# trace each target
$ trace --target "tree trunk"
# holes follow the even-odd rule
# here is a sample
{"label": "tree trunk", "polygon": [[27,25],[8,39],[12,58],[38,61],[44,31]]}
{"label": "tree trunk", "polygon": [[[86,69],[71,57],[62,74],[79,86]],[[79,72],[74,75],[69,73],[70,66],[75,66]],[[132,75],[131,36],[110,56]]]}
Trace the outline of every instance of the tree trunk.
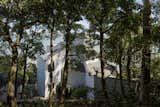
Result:
{"label": "tree trunk", "polygon": [[23,71],[24,71],[23,76],[22,85],[22,89],[21,98],[23,98],[24,91],[25,85],[25,78],[27,65],[27,59],[28,49],[25,50],[24,62],[24,66]]}
{"label": "tree trunk", "polygon": [[[121,46],[119,46],[119,52],[118,61],[120,73],[120,83],[121,93],[124,97],[125,96],[123,82],[123,78],[122,73],[123,75],[122,64],[122,51]],[[120,45],[122,44],[118,44]]]}
{"label": "tree trunk", "polygon": [[50,87],[49,100],[49,107],[52,107],[53,93],[54,84],[53,83],[53,75],[54,67],[53,54],[53,37],[54,25],[54,21],[53,24],[53,28],[51,28],[51,32],[50,43],[50,59],[51,57],[50,62],[51,60],[50,64],[50,68],[51,68],[49,72],[51,73],[49,73],[50,79]]}
{"label": "tree trunk", "polygon": [[104,36],[102,30],[102,28],[100,28],[100,58],[101,72],[101,81],[103,93],[106,98],[107,96],[106,83],[104,76],[104,67],[103,54],[103,42]]}
{"label": "tree trunk", "polygon": [[14,93],[16,99],[17,97],[17,92],[18,80],[18,57],[17,60],[17,66],[16,70],[15,83],[15,92]]}
{"label": "tree trunk", "polygon": [[140,92],[139,99],[140,103],[144,105],[149,104],[149,100],[150,102],[149,97],[150,99],[149,95],[149,91],[150,75],[150,57],[151,57],[150,53],[150,49],[151,39],[150,41],[151,35],[151,22],[150,18],[151,12],[151,5],[150,0],[144,0],[143,3],[144,3],[143,18],[143,41],[144,41],[146,42],[142,45],[144,46],[142,50],[142,71],[140,85]]}
{"label": "tree trunk", "polygon": [[16,40],[16,41],[14,44],[11,38],[11,36],[9,32],[9,30],[10,30],[8,26],[9,20],[9,18],[7,18],[7,21],[5,25],[6,27],[6,35],[7,35],[6,39],[8,42],[12,50],[12,56],[11,69],[8,75],[8,87],[7,96],[7,100],[9,107],[16,107],[17,105],[16,99],[14,94],[16,94],[15,90],[16,86],[15,88],[15,82],[17,81],[15,81],[17,77],[16,76],[16,72],[18,72],[18,49],[20,42],[20,41],[22,38],[23,31],[24,29],[23,30],[22,20],[20,21],[20,25],[21,27],[19,35],[17,35]]}
{"label": "tree trunk", "polygon": [[68,66],[69,62],[68,61],[69,59],[68,54],[69,56],[70,44],[70,30],[71,30],[69,26],[68,29],[65,31],[67,32],[65,36],[66,46],[65,58],[65,62],[63,74],[62,79],[63,77],[62,82],[62,92],[61,101],[59,102],[63,103],[59,106],[62,107],[64,106],[63,102],[64,104],[64,98],[65,100],[67,86],[68,76],[68,68],[69,64]]}
{"label": "tree trunk", "polygon": [[[130,71],[131,58],[130,49],[128,49],[127,55],[128,53],[127,64],[126,69],[127,73],[128,85],[129,89],[131,89],[131,83],[130,85],[131,81],[131,69]],[[130,47],[129,46],[129,48],[130,48]]]}
{"label": "tree trunk", "polygon": [[17,44],[14,44],[12,47],[12,58],[11,69],[8,76],[8,100],[7,98],[9,107],[16,107],[17,103],[16,105],[16,99],[14,95],[15,88],[14,83],[15,83],[15,79],[17,67],[17,63],[18,55]]}

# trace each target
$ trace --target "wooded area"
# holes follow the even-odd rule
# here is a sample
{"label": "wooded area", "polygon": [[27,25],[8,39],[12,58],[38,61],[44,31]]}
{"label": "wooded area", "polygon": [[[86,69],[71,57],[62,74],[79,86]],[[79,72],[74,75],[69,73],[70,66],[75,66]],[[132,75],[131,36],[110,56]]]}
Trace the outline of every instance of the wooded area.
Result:
{"label": "wooded area", "polygon": [[[80,60],[89,60],[99,58],[100,62],[101,80],[102,90],[100,91],[101,97],[92,102],[92,106],[97,106],[95,101],[101,102],[100,107],[119,107],[120,105],[123,107],[133,107],[141,105],[143,107],[154,107],[154,105],[160,105],[160,51],[160,0],[144,0],[140,1],[132,0],[0,0],[0,89],[6,85],[7,89],[7,102],[0,101],[0,106],[18,107],[19,106],[24,107],[23,102],[27,101],[27,95],[25,90],[27,90],[27,84],[35,84],[37,80],[35,80],[37,71],[36,64],[30,62],[35,62],[40,55],[47,53],[47,48],[50,55],[50,63],[48,67],[50,81],[49,88],[49,98],[45,102],[43,106],[56,107],[63,107],[67,106],[75,107],[76,104],[84,106],[90,104],[87,98],[82,99],[73,97],[67,98],[67,84],[69,71],[77,70]],[[65,60],[60,88],[61,89],[60,94],[54,92],[54,87],[53,74],[55,67],[54,54],[54,46],[58,41],[62,41],[64,43],[65,53]],[[107,63],[107,61],[113,62],[119,65],[119,73],[117,73],[116,77],[120,82],[120,92],[118,95],[116,91],[110,92],[107,86],[104,70]],[[75,41],[80,39],[85,41],[85,44],[78,46],[74,44]],[[22,89],[19,99],[18,86],[22,84]],[[72,105],[65,105],[65,103],[69,99],[74,100],[68,102]],[[32,99],[33,97],[28,97],[28,99]],[[123,82],[127,80],[126,84]],[[81,103],[77,103],[78,100]],[[56,102],[55,105],[52,103]],[[33,103],[29,101],[30,104]]]}

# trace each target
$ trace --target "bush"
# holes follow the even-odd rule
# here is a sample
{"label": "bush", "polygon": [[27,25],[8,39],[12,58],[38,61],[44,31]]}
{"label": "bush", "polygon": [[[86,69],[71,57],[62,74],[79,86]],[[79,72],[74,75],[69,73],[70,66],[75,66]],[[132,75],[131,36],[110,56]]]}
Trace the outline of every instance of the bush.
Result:
{"label": "bush", "polygon": [[0,101],[0,107],[6,107],[3,103],[3,102]]}
{"label": "bush", "polygon": [[71,92],[71,97],[74,98],[79,98],[77,99],[82,98],[86,98],[87,90],[88,92],[87,88],[83,87],[81,87],[73,89],[72,94]]}

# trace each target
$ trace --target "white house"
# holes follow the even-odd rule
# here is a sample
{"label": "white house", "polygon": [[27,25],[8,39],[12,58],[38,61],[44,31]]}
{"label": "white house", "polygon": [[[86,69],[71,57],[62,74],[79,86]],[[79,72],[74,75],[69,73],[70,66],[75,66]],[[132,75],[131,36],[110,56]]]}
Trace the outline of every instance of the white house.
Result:
{"label": "white house", "polygon": [[[100,61],[97,57],[97,59],[85,61],[84,63],[85,69],[85,86],[91,88],[97,88],[101,89],[101,85],[100,81],[102,80],[100,80],[101,76],[101,72]],[[119,72],[119,67],[118,65],[114,63],[108,62],[108,64],[104,66],[104,78],[116,78],[116,76]],[[96,86],[99,85],[99,87]]]}
{"label": "white house", "polygon": [[[83,86],[91,88],[95,88],[99,80],[96,78],[100,78],[101,76],[100,62],[99,59],[85,61],[82,57],[81,62],[78,66],[79,70],[77,71],[73,70],[69,70],[68,77],[67,86],[70,87],[76,87]],[[50,55],[48,52],[47,54],[40,56],[37,60],[37,85],[38,93],[39,95],[47,98],[49,94],[49,86],[48,88],[49,82],[49,78],[48,65],[50,62]],[[55,67],[53,74],[54,90],[55,92],[56,85],[58,85],[61,81],[62,72],[64,67],[65,59],[65,50],[63,42],[53,47],[54,51],[54,55],[53,57],[54,65],[54,69]],[[106,64],[104,70],[104,75],[106,79],[106,77],[110,77],[114,78],[116,74],[115,75],[115,71],[119,71],[118,66],[117,64],[112,63],[108,62],[107,66]],[[81,45],[81,44],[85,45],[85,43],[83,39],[79,38],[73,41],[74,46]]]}
{"label": "white house", "polygon": [[[49,93],[49,85],[50,81],[48,69],[48,65],[50,64],[50,53],[46,53],[48,54],[42,55],[37,59],[37,90],[39,95],[44,97],[48,97]],[[64,60],[65,54],[65,50],[61,48],[62,49],[57,49],[55,46],[54,50],[54,54],[53,58],[54,62],[54,66],[55,68],[53,74],[53,80],[55,87],[61,80],[61,72],[64,66]],[[55,91],[55,88],[54,89]]]}
{"label": "white house", "polygon": [[[72,87],[76,87],[83,86],[91,88],[97,88],[97,77],[100,78],[101,76],[100,62],[99,59],[95,59],[93,60],[83,61],[79,66],[80,71],[69,71],[68,77],[67,86]],[[50,62],[50,58],[49,54],[45,54],[45,55],[40,56],[37,61],[37,70],[38,68],[37,77],[37,85],[38,93],[39,95],[47,98],[49,94],[49,86],[48,88],[49,82],[49,78],[48,65]],[[53,81],[55,86],[54,89],[55,90],[56,85],[60,83],[63,69],[64,65],[65,50],[63,48],[62,50],[58,50],[54,51],[54,57],[53,57],[55,69],[53,73]],[[105,66],[104,72],[104,76],[105,78],[110,77],[114,78],[115,76],[115,71],[118,71],[118,65],[117,65],[113,63],[109,63],[109,64]]]}

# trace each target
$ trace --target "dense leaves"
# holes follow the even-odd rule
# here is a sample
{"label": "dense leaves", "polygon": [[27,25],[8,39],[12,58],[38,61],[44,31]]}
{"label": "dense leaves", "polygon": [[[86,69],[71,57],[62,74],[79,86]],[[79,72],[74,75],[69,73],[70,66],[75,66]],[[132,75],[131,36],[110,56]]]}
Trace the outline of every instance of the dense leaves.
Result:
{"label": "dense leaves", "polygon": [[[154,99],[159,98],[155,93],[160,91],[155,89],[159,86],[156,81],[159,81],[160,77],[160,69],[159,67],[160,63],[159,59],[160,45],[160,15],[159,8],[160,4],[158,0],[143,0],[143,4],[134,0],[1,0],[0,3],[0,68],[0,72],[9,72],[8,79],[8,104],[12,107],[16,106],[16,99],[14,94],[16,91],[16,83],[18,77],[22,78],[23,91],[24,89],[26,79],[32,81],[31,78],[34,78],[35,73],[28,71],[35,71],[35,66],[30,64],[27,60],[34,62],[39,55],[44,54],[48,52],[46,48],[50,45],[50,49],[51,63],[55,63],[52,57],[54,56],[54,45],[62,41],[63,47],[62,49],[65,49],[65,63],[63,71],[61,100],[64,101],[66,95],[68,76],[69,71],[79,71],[79,65],[85,61],[91,59],[100,58],[101,68],[101,80],[103,95],[107,99],[119,100],[122,102],[127,102],[127,97],[130,101],[144,103],[149,103],[148,98],[153,97]],[[108,61],[113,62],[119,65],[119,71],[117,77],[120,81],[121,94],[119,93],[120,99],[110,94],[106,88],[105,78],[103,78],[104,72],[104,68]],[[127,80],[127,85],[123,84],[123,79]],[[133,80],[137,80],[136,85],[132,85]],[[50,107],[52,106],[51,103],[53,96],[50,96]],[[49,83],[53,85],[51,76]],[[153,89],[149,90],[149,86],[153,86]],[[52,90],[53,86],[50,89],[50,94]],[[156,92],[152,92],[151,90],[156,90]],[[51,71],[49,75],[53,75]],[[88,22],[88,27],[85,26]],[[136,89],[136,92],[132,91]],[[160,100],[154,100],[158,102]],[[47,39],[50,38],[50,41]]]}

